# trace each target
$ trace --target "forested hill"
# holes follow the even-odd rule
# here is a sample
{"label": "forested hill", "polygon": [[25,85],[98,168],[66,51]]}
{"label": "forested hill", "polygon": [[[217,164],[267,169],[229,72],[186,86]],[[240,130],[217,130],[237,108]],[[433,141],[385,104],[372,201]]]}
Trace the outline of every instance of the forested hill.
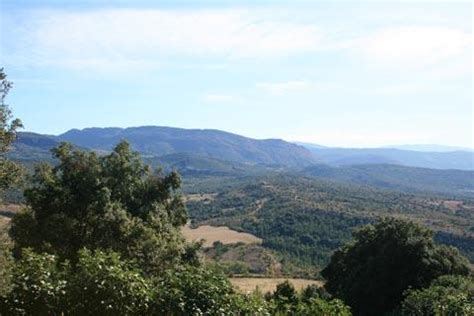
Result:
{"label": "forested hill", "polygon": [[277,139],[257,140],[218,130],[194,129],[186,129],[152,126],[136,127],[123,129],[119,128],[89,128],[81,130],[74,129],[58,136],[58,139],[68,141],[86,148],[100,150],[111,150],[115,144],[124,139],[130,142],[133,148],[146,156],[160,156],[177,153],[190,153],[201,156],[242,163],[271,165],[294,166],[309,165],[315,161],[313,155],[304,147]]}
{"label": "forested hill", "polygon": [[331,180],[343,183],[362,185],[385,189],[401,191],[413,193],[427,192],[457,195],[457,196],[474,197],[474,171],[464,170],[441,170],[424,168],[408,167],[399,165],[383,164],[372,164],[335,167],[327,165],[320,164],[308,167],[302,171],[302,175],[323,179]]}

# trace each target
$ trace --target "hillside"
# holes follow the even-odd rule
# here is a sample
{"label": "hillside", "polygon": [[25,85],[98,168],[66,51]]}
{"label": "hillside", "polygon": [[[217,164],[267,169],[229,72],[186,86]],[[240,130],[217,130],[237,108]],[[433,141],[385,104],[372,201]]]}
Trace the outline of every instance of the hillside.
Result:
{"label": "hillside", "polygon": [[309,165],[315,161],[312,154],[304,147],[276,139],[257,140],[222,131],[214,130],[186,129],[152,126],[146,127],[136,127],[123,129],[119,128],[91,128],[80,130],[75,129],[58,136],[58,138],[86,148],[98,150],[111,150],[115,144],[124,139],[130,142],[133,148],[145,156],[162,156],[177,153],[185,153],[229,161],[250,164],[293,166]]}
{"label": "hillside", "polygon": [[363,165],[358,165],[335,167],[324,165],[316,165],[306,168],[301,174],[308,175],[317,178],[338,181],[338,182],[369,186],[386,189],[408,192],[426,192],[457,195],[461,196],[474,197],[474,171],[456,170],[442,170],[422,168],[408,167],[398,165],[380,164],[367,164]]}
{"label": "hillside", "polygon": [[222,178],[207,179],[185,188],[190,193],[203,193],[212,194],[212,199],[187,201],[188,209],[194,225],[204,225],[227,226],[235,230],[251,233],[263,240],[262,246],[278,253],[287,272],[295,273],[313,265],[324,266],[333,250],[337,248],[350,239],[352,230],[364,224],[376,221],[380,217],[389,216],[404,217],[429,226],[438,233],[436,238],[441,242],[457,246],[474,261],[474,200],[446,200],[442,198],[421,196],[348,185],[280,173],[272,175],[235,179],[231,182]]}
{"label": "hillside", "polygon": [[312,152],[317,160],[323,163],[339,166],[366,164],[394,164],[407,166],[437,169],[451,169],[474,170],[474,152],[470,151],[432,152],[395,149],[391,148],[320,148],[306,144],[305,147]]}

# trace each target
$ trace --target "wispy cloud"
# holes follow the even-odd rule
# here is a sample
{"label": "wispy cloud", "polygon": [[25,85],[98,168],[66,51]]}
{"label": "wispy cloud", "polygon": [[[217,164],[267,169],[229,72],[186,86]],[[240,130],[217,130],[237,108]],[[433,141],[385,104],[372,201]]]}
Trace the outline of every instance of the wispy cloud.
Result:
{"label": "wispy cloud", "polygon": [[290,22],[262,21],[261,17],[245,10],[212,10],[180,11],[120,9],[104,9],[104,10],[72,12],[62,11],[44,11],[33,13],[31,17],[34,21],[35,26],[15,40],[23,42],[21,47],[28,48],[27,54],[32,54],[31,60],[38,63],[68,67],[109,68],[111,63],[117,66],[156,66],[156,60],[165,60],[176,55],[199,57],[222,57],[231,59],[252,58],[267,58],[291,55],[297,53],[317,50],[322,36],[321,31],[316,26]]}
{"label": "wispy cloud", "polygon": [[463,30],[445,27],[405,26],[403,27],[392,27],[380,29],[366,36],[350,40],[340,44],[342,49],[349,50],[362,57],[367,61],[371,63],[393,68],[405,67],[414,68],[420,68],[437,64],[441,62],[448,61],[458,58],[462,58],[469,63],[472,52],[472,35]]}
{"label": "wispy cloud", "polygon": [[308,81],[287,81],[285,82],[265,82],[257,83],[256,87],[268,93],[276,95],[281,95],[289,93],[306,92],[326,91],[332,88],[332,86],[328,84],[325,84]]}
{"label": "wispy cloud", "polygon": [[237,100],[238,98],[234,96],[230,95],[222,94],[206,94],[203,96],[203,100],[207,102],[214,103],[223,103]]}

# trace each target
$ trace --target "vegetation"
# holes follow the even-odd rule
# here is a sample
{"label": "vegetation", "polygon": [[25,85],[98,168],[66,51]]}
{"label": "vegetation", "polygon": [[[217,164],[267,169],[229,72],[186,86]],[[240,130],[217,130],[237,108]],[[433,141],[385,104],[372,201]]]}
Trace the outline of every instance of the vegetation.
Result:
{"label": "vegetation", "polygon": [[[11,82],[7,80],[7,76],[2,68],[0,68],[0,202],[2,202],[5,191],[10,188],[19,181],[21,174],[21,167],[7,158],[6,156],[10,149],[11,145],[16,138],[16,133],[18,128],[22,127],[20,119],[13,119],[12,113],[9,106],[4,102],[12,86]],[[0,229],[0,296],[9,290],[10,271],[12,267],[11,244],[4,231]]]}
{"label": "vegetation", "polygon": [[158,172],[152,173],[150,169],[142,163],[138,155],[130,150],[129,144],[123,142],[118,145],[111,154],[99,157],[95,153],[73,150],[70,145],[64,143],[54,150],[54,156],[59,162],[54,168],[44,164],[37,166],[32,182],[32,186],[25,191],[27,209],[12,220],[11,235],[14,241],[17,255],[22,248],[30,247],[38,252],[46,252],[57,255],[62,259],[69,259],[75,262],[78,251],[85,247],[89,249],[110,249],[119,253],[125,258],[133,258],[142,263],[142,268],[150,272],[158,270],[171,263],[169,258],[178,259],[182,250],[182,238],[179,232],[180,227],[186,222],[186,212],[178,191],[180,179],[176,173],[164,175]]}
{"label": "vegetation", "polygon": [[468,275],[469,271],[467,260],[459,255],[455,248],[436,245],[433,240],[433,235],[431,231],[417,224],[397,219],[385,219],[374,225],[365,226],[354,234],[355,240],[334,253],[329,264],[321,273],[327,279],[326,288],[330,293],[342,299],[351,307],[356,315],[380,315],[389,312],[397,307],[402,299],[404,291],[410,288],[417,289],[428,286],[433,280],[442,275],[451,274]]}
{"label": "vegetation", "polygon": [[403,315],[412,315],[416,316],[433,315],[472,315],[474,312],[474,279],[471,277],[458,276],[454,275],[452,276],[442,276],[432,282],[428,288],[415,290],[413,289],[406,291],[406,297],[402,304],[402,311]]}
{"label": "vegetation", "polygon": [[[295,315],[328,316],[401,314],[412,315],[472,315],[474,287],[467,260],[454,248],[435,244],[430,230],[413,222],[392,218],[376,222],[379,215],[406,217],[433,225],[451,225],[440,237],[468,249],[472,248],[466,238],[472,238],[472,218],[470,201],[445,201],[384,191],[344,186],[280,174],[262,178],[251,177],[224,184],[204,181],[206,186],[213,187],[212,198],[188,200],[195,222],[219,223],[263,237],[263,245],[227,244],[217,241],[203,252],[218,261],[228,258],[237,265],[228,268],[228,273],[253,272],[247,257],[258,257],[274,271],[276,252],[288,272],[297,265],[315,277],[314,270],[331,260],[321,274],[328,280],[323,289],[315,283],[298,292],[288,280],[276,286],[275,291],[264,294],[257,290],[249,294],[239,293],[218,266],[205,263],[200,256],[201,243],[185,243],[181,230],[188,217],[180,191],[182,181],[176,172],[152,171],[127,142],[120,142],[111,152],[99,154],[74,148],[69,143],[61,143],[52,150],[54,166],[44,163],[35,168],[25,194],[25,209],[14,216],[9,230],[11,239],[1,235],[0,264],[0,315]],[[17,181],[20,168],[5,157],[21,122],[12,119],[11,112],[3,101],[11,86],[2,70],[0,74],[2,94],[0,140],[0,191],[9,188]],[[349,239],[350,229],[375,221],[353,234],[356,239],[332,254],[333,250]],[[284,147],[277,141],[269,141],[280,150]]]}
{"label": "vegetation", "polygon": [[275,252],[283,265],[283,272],[290,276],[309,277],[317,277],[315,267],[323,267],[328,263],[332,252],[350,240],[352,230],[363,225],[376,222],[380,217],[391,216],[406,218],[429,226],[436,231],[436,239],[446,244],[458,246],[463,253],[469,256],[472,252],[472,241],[474,237],[474,209],[472,201],[464,200],[454,209],[447,207],[439,197],[423,196],[338,184],[331,182],[285,174],[268,174],[264,176],[252,176],[240,178],[211,178],[189,181],[186,189],[188,193],[212,194],[213,198],[202,201],[188,201],[187,205],[190,217],[195,225],[227,226],[235,230],[247,232],[263,239],[262,246]]}

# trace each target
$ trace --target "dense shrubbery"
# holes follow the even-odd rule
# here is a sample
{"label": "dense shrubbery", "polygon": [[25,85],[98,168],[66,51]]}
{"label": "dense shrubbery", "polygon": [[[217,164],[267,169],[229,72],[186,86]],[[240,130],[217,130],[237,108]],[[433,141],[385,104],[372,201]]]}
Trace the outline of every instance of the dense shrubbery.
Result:
{"label": "dense shrubbery", "polygon": [[467,275],[469,271],[467,259],[461,257],[456,249],[445,246],[436,245],[433,240],[433,233],[429,230],[414,223],[398,219],[385,219],[373,226],[369,225],[364,227],[354,234],[355,241],[339,250],[332,256],[330,264],[322,271],[322,275],[327,279],[326,288],[332,294],[342,299],[353,308],[355,315],[381,315],[394,309],[400,304],[404,291],[410,288],[417,289],[428,286],[432,280],[442,275],[449,274]]}
{"label": "dense shrubbery", "polygon": [[402,304],[402,311],[403,315],[423,316],[426,315],[474,315],[474,279],[472,277],[458,276],[454,275],[452,276],[443,276],[433,281],[428,288],[416,290],[407,290],[405,299]]}
{"label": "dense shrubbery", "polygon": [[25,191],[27,209],[13,218],[10,232],[15,244],[16,255],[22,248],[30,247],[37,252],[46,252],[58,255],[62,259],[69,259],[75,262],[78,251],[84,247],[91,249],[110,249],[119,253],[125,258],[137,260],[142,263],[141,267],[148,272],[158,271],[169,265],[177,262],[183,250],[183,241],[178,229],[186,222],[186,212],[182,201],[177,191],[180,185],[180,178],[175,172],[165,176],[159,173],[152,173],[148,167],[142,163],[138,154],[131,151],[128,144],[124,142],[118,145],[111,154],[99,157],[95,153],[73,150],[69,144],[62,144],[53,151],[59,162],[54,168],[44,164],[37,167],[32,182],[32,186]]}

